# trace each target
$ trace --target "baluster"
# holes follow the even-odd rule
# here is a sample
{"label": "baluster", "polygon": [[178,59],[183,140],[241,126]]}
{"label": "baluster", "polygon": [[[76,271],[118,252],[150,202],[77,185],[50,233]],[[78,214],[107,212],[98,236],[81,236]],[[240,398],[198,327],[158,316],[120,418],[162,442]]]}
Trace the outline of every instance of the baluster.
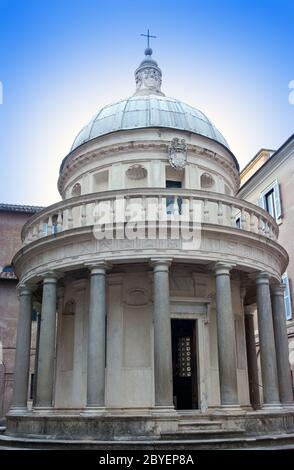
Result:
{"label": "baluster", "polygon": [[130,196],[125,196],[125,221],[127,222],[129,220],[130,214],[129,208]]}
{"label": "baluster", "polygon": [[249,213],[250,221],[250,232],[256,233],[254,232],[256,232],[255,217],[254,213],[252,212]]}
{"label": "baluster", "polygon": [[68,208],[68,214],[67,223],[68,229],[72,229],[73,227],[73,219],[72,208],[70,208],[72,207]]}
{"label": "baluster", "polygon": [[259,216],[258,219],[258,232],[261,236],[263,233],[263,220],[262,216]]}
{"label": "baluster", "polygon": [[84,202],[81,207],[81,213],[80,220],[81,226],[85,226],[87,222],[86,205]]}
{"label": "baluster", "polygon": [[172,213],[177,219],[179,216],[179,209],[178,196],[174,196],[173,209]]}
{"label": "baluster", "polygon": [[143,196],[142,199],[142,207],[141,212],[142,210],[141,214],[142,220],[144,223],[147,219],[146,217],[147,207],[147,203],[146,196]]}
{"label": "baluster", "polygon": [[269,227],[269,223],[266,219],[265,226],[265,228],[264,233],[266,237],[269,237],[270,230]]}
{"label": "baluster", "polygon": [[108,219],[110,224],[113,224],[114,222],[114,217],[115,213],[114,206],[114,201],[112,198],[109,202],[109,219]]}
{"label": "baluster", "polygon": [[61,232],[63,230],[63,226],[62,224],[63,220],[62,215],[62,211],[60,211],[62,210],[58,211],[57,222],[57,232]]}
{"label": "baluster", "polygon": [[205,223],[209,223],[210,219],[210,215],[208,201],[207,199],[204,199],[204,221]]}
{"label": "baluster", "polygon": [[194,201],[193,197],[190,197],[188,201],[189,205],[189,213],[188,217],[189,217],[188,221],[194,221],[194,218],[196,214],[194,212]]}
{"label": "baluster", "polygon": [[29,244],[32,240],[31,230],[28,230],[27,235],[27,244]]}
{"label": "baluster", "polygon": [[33,228],[32,240],[36,240],[38,238],[38,234],[37,225],[34,225]]}
{"label": "baluster", "polygon": [[241,210],[241,220],[240,218],[241,228],[244,230],[246,230],[246,215],[245,210],[243,207]]}
{"label": "baluster", "polygon": [[222,202],[219,201],[218,204],[218,211],[217,215],[218,219],[218,223],[221,225],[223,225],[223,206]]}
{"label": "baluster", "polygon": [[236,227],[236,223],[235,214],[234,216],[235,209],[233,205],[231,205],[230,208],[230,217],[231,227],[237,228]]}
{"label": "baluster", "polygon": [[93,223],[95,226],[98,222],[99,218],[99,203],[97,200],[94,204],[93,215]]}
{"label": "baluster", "polygon": [[38,234],[39,238],[43,237],[44,235],[44,223],[42,219],[39,223],[39,227]]}
{"label": "baluster", "polygon": [[166,217],[167,212],[166,203],[166,198],[164,198],[161,196],[159,196],[158,199],[158,220],[161,221],[165,219]]}
{"label": "baluster", "polygon": [[48,229],[47,231],[47,235],[51,235],[53,232],[52,216],[51,214],[48,219],[47,227]]}

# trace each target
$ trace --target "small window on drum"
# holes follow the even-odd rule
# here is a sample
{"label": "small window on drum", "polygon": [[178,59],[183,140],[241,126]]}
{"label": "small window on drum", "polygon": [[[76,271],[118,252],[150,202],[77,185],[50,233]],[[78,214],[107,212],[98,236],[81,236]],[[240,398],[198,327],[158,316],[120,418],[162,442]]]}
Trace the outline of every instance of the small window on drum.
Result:
{"label": "small window on drum", "polygon": [[213,177],[208,173],[203,173],[200,180],[201,188],[205,189],[209,189],[213,188],[215,183]]}
{"label": "small window on drum", "polygon": [[71,196],[73,197],[82,195],[81,194],[81,187],[80,183],[76,183],[73,187],[71,192]]}

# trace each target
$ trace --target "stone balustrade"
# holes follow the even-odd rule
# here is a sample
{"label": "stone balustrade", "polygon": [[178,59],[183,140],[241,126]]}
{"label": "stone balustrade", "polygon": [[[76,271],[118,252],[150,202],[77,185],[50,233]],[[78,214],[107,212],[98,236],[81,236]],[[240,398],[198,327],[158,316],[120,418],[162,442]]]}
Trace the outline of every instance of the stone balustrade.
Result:
{"label": "stone balustrade", "polygon": [[124,223],[129,221],[152,222],[171,220],[182,220],[189,223],[195,221],[204,225],[212,224],[253,233],[263,236],[269,239],[276,240],[278,236],[278,227],[274,219],[264,210],[244,200],[222,194],[197,190],[146,188],[127,189],[88,194],[68,199],[52,205],[33,216],[24,226],[22,232],[22,239],[24,246],[45,236],[55,235],[56,233],[97,224]]}

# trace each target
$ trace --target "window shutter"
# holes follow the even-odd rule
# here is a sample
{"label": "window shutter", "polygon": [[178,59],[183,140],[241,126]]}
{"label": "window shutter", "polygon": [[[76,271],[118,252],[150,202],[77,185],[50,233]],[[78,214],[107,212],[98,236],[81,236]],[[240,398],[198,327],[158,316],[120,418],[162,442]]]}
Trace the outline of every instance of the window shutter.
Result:
{"label": "window shutter", "polygon": [[279,219],[282,215],[281,201],[280,194],[279,186],[278,181],[275,181],[273,185],[274,193],[274,201],[275,209],[276,219]]}
{"label": "window shutter", "polygon": [[282,277],[282,281],[283,283],[286,287],[284,293],[285,308],[286,320],[291,320],[292,318],[292,313],[291,296],[289,283],[289,279],[286,273]]}
{"label": "window shutter", "polygon": [[265,209],[265,199],[263,195],[260,195],[258,201],[258,206],[264,209]]}

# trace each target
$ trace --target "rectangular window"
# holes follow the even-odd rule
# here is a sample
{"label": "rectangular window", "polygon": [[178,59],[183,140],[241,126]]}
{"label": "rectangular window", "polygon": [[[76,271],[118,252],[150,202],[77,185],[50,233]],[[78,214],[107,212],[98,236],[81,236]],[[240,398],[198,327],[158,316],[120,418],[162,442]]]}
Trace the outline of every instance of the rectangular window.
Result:
{"label": "rectangular window", "polygon": [[286,320],[291,320],[292,318],[292,312],[291,293],[290,288],[289,279],[286,273],[284,273],[284,274],[282,277],[282,281],[285,286],[284,296],[285,306],[285,310]]}
{"label": "rectangular window", "polygon": [[272,184],[265,189],[260,195],[258,205],[264,209],[277,221],[281,220],[282,214],[281,200],[280,193],[279,184],[276,179]]}
{"label": "rectangular window", "polygon": [[[173,214],[176,210],[177,209],[179,213],[180,214],[181,214],[182,204],[182,198],[178,197],[176,198],[173,196],[169,196],[166,198],[167,214]],[[166,188],[174,188],[178,189],[182,188],[182,183],[179,181],[166,180]]]}

